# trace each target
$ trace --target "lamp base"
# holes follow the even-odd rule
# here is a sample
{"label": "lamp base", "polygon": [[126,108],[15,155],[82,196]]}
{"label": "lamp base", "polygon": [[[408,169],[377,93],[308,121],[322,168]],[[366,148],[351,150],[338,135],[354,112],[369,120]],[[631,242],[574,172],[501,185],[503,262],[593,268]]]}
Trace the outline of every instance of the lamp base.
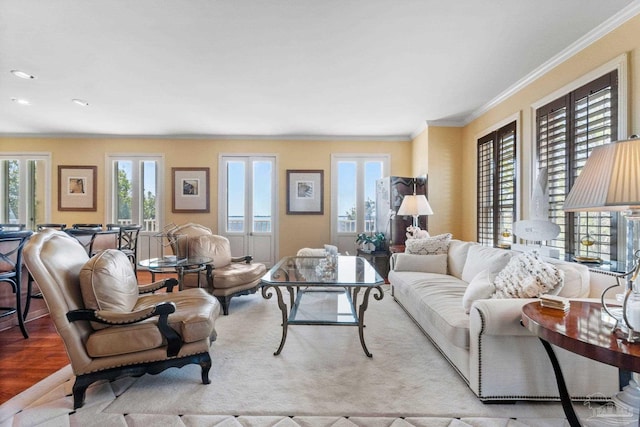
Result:
{"label": "lamp base", "polygon": [[640,387],[634,379],[631,379],[628,385],[624,387],[622,391],[613,396],[612,400],[617,408],[625,410],[628,414],[632,414],[636,415],[640,413]]}

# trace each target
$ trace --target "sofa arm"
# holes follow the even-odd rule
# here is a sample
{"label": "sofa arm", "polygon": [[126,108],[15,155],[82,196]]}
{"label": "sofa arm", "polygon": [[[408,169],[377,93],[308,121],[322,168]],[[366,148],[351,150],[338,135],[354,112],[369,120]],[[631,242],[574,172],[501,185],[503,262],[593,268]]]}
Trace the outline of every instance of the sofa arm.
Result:
{"label": "sofa arm", "polygon": [[389,267],[390,271],[391,271],[395,270],[395,266],[397,261],[397,253],[393,253],[389,259]]}
{"label": "sofa arm", "polygon": [[537,299],[513,298],[515,299],[484,299],[475,301],[471,308],[470,315],[470,333],[473,335],[496,335],[529,336],[533,335],[521,325],[522,308],[524,305],[533,301],[537,301]]}

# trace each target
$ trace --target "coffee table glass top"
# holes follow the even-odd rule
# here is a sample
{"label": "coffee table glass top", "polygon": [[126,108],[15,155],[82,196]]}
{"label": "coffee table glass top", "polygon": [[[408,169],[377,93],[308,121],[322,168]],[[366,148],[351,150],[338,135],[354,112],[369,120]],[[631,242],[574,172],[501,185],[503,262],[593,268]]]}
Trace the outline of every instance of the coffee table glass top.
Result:
{"label": "coffee table glass top", "polygon": [[192,266],[195,265],[201,265],[211,263],[214,259],[207,257],[191,257],[178,259],[176,256],[167,256],[163,257],[147,259],[139,261],[139,266],[155,269]]}
{"label": "coffee table glass top", "polygon": [[262,279],[263,284],[303,286],[307,285],[319,285],[329,287],[335,286],[340,287],[348,286],[373,287],[383,284],[384,280],[376,271],[369,262],[360,257],[352,256],[318,257],[298,257],[294,256],[284,258],[268,271]]}

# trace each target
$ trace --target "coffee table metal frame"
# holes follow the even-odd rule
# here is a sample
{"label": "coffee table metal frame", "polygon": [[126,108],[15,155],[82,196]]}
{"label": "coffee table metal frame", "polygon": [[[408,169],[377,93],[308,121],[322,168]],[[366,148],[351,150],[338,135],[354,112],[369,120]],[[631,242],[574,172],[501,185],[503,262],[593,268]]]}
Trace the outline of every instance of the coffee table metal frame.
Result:
{"label": "coffee table metal frame", "polygon": [[[361,345],[364,352],[368,357],[372,357],[372,353],[368,350],[364,338],[364,315],[368,307],[370,294],[374,291],[373,296],[376,300],[381,300],[384,295],[381,285],[385,282],[367,260],[360,257],[339,257],[337,268],[349,268],[348,264],[352,261],[364,270],[371,269],[366,273],[359,276],[372,279],[366,280],[340,281],[339,271],[333,278],[321,277],[312,277],[303,278],[298,274],[296,261],[311,262],[314,266],[324,257],[285,257],[271,269],[262,279],[262,294],[265,299],[270,299],[273,295],[272,288],[276,293],[278,306],[282,315],[282,337],[278,349],[274,352],[276,356],[280,354],[285,344],[289,325],[318,325],[357,326]],[[344,293],[349,303],[351,313],[348,319],[326,320],[300,319],[299,310],[303,298],[306,294],[319,292],[330,293]],[[283,293],[283,288],[289,292],[289,307],[287,307]],[[362,298],[358,306],[358,296],[363,289]],[[345,313],[335,313],[343,316]]]}

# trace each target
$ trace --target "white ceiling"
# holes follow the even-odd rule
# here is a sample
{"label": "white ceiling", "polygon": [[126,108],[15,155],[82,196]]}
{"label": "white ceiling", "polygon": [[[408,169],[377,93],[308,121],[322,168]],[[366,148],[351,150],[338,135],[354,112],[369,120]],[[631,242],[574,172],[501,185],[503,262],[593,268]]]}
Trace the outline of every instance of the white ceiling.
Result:
{"label": "white ceiling", "polygon": [[[0,0],[0,134],[17,135],[237,136],[356,137],[409,137],[427,122],[464,124],[514,87],[587,40],[597,37],[640,11],[637,0],[188,0]],[[37,76],[27,81],[9,73],[16,68]],[[70,102],[75,97],[89,102],[85,108]],[[17,104],[12,98],[29,100],[29,106]]]}

